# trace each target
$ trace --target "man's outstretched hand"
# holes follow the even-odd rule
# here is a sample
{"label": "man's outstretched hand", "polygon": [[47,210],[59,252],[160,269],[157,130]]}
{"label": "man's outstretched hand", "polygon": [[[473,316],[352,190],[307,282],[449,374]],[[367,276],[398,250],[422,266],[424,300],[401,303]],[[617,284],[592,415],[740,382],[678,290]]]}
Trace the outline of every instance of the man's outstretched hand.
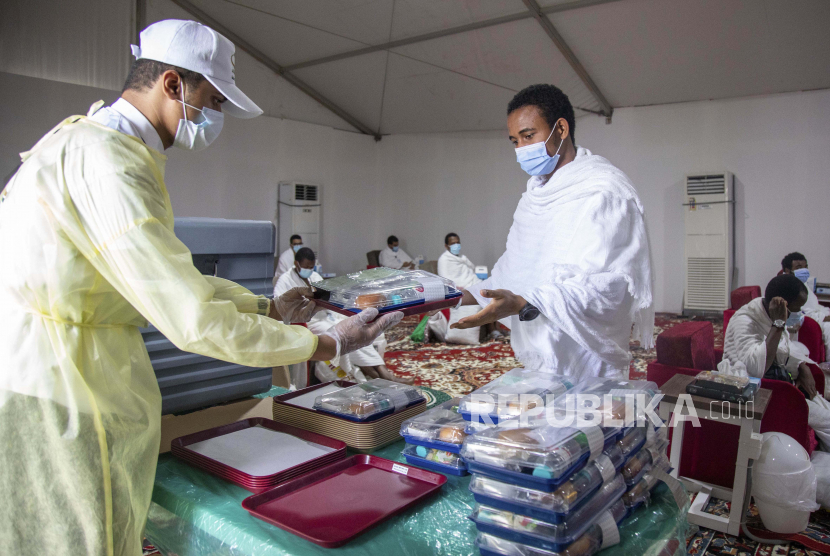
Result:
{"label": "man's outstretched hand", "polygon": [[481,290],[481,296],[493,300],[483,309],[474,315],[461,319],[450,327],[456,329],[464,329],[476,327],[495,322],[506,317],[518,314],[523,307],[527,304],[527,301],[522,297],[504,289],[499,289],[495,290]]}

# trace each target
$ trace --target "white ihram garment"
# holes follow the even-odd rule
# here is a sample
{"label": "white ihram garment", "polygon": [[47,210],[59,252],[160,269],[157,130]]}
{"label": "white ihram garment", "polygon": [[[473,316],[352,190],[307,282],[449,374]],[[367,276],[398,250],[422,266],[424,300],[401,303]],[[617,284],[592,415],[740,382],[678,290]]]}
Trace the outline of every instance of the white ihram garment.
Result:
{"label": "white ihram garment", "polygon": [[396,269],[401,269],[405,263],[412,262],[412,258],[401,248],[396,252],[387,246],[379,254],[379,266]]}
{"label": "white ihram garment", "polygon": [[814,277],[807,281],[808,299],[802,308],[804,314],[819,323],[822,329],[823,340],[825,344],[827,356],[830,357],[830,322],[825,322],[824,319],[830,316],[830,308],[821,305],[814,291]]}
{"label": "white ihram garment", "polygon": [[508,289],[540,309],[541,315],[533,321],[520,322],[517,316],[511,317],[511,343],[517,357],[526,367],[580,379],[587,376],[627,377],[630,360],[629,345],[632,324],[643,348],[651,348],[654,316],[652,300],[650,257],[642,206],[634,189],[626,175],[604,158],[578,146],[576,158],[555,172],[547,183],[544,176],[531,177],[515,212],[505,251],[494,267],[491,277],[469,288],[481,306],[486,306],[491,301],[479,295],[481,289]]}

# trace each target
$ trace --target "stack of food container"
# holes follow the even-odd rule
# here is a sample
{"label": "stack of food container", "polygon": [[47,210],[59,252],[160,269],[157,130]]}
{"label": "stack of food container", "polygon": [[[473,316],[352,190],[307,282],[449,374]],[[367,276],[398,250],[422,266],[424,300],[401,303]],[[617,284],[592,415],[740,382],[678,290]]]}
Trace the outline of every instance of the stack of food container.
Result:
{"label": "stack of food container", "polygon": [[435,471],[460,476],[467,475],[467,467],[460,455],[461,448],[466,436],[464,419],[458,412],[460,398],[454,398],[402,423],[400,433],[406,441],[406,445],[402,453],[406,459],[407,463]]}
{"label": "stack of food container", "polygon": [[[622,498],[626,492],[625,465],[646,445],[650,424],[636,422],[636,416],[626,416],[626,395],[644,394],[646,401],[658,390],[655,384],[643,382],[611,381],[599,379],[581,383],[540,412],[532,407],[498,404],[510,415],[510,407],[516,407],[516,414],[496,425],[468,437],[461,452],[473,477],[470,487],[477,503],[471,516],[479,531],[476,543],[483,555],[549,555],[588,556],[619,541],[617,526],[628,514]],[[573,419],[591,406],[572,394],[596,394],[602,401],[597,409],[603,417],[603,422],[593,424]]]}

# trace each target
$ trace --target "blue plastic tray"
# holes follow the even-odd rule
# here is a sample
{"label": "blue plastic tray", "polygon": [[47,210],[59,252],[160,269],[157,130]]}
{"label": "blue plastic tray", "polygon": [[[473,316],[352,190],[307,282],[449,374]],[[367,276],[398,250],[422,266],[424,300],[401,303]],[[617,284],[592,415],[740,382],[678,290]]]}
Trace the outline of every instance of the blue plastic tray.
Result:
{"label": "blue plastic tray", "polygon": [[417,437],[406,435],[402,435],[406,443],[445,451],[458,454],[460,453],[462,446],[461,444],[455,444],[436,441],[427,441]]}
{"label": "blue plastic tray", "polygon": [[[560,478],[550,479],[536,477],[530,474],[513,472],[500,467],[482,463],[471,460],[466,463],[469,471],[481,474],[501,481],[547,492],[552,492],[561,484],[568,481],[572,475],[583,468],[588,461],[590,454],[585,452]],[[605,442],[604,449],[609,449],[619,438],[618,434],[610,437]]]}
{"label": "blue plastic tray", "polygon": [[408,463],[419,467],[444,474],[449,474],[457,476],[465,476],[469,474],[467,469],[442,464],[430,461],[420,457],[405,454],[404,457]]}

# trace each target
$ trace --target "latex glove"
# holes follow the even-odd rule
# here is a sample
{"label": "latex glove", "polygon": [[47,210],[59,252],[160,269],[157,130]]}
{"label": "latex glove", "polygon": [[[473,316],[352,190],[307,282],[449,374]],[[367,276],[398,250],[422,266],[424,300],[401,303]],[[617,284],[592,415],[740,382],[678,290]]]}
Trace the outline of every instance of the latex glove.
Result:
{"label": "latex glove", "polygon": [[298,323],[304,323],[309,321],[315,312],[316,305],[313,299],[313,290],[309,287],[296,287],[286,292],[279,297],[274,299],[274,307],[281,319],[285,324]]}
{"label": "latex glove", "polygon": [[400,322],[404,315],[398,311],[385,314],[373,322],[369,322],[377,317],[379,311],[375,308],[368,308],[353,316],[341,321],[323,334],[334,338],[337,344],[337,360],[341,356],[371,344],[382,332]]}

